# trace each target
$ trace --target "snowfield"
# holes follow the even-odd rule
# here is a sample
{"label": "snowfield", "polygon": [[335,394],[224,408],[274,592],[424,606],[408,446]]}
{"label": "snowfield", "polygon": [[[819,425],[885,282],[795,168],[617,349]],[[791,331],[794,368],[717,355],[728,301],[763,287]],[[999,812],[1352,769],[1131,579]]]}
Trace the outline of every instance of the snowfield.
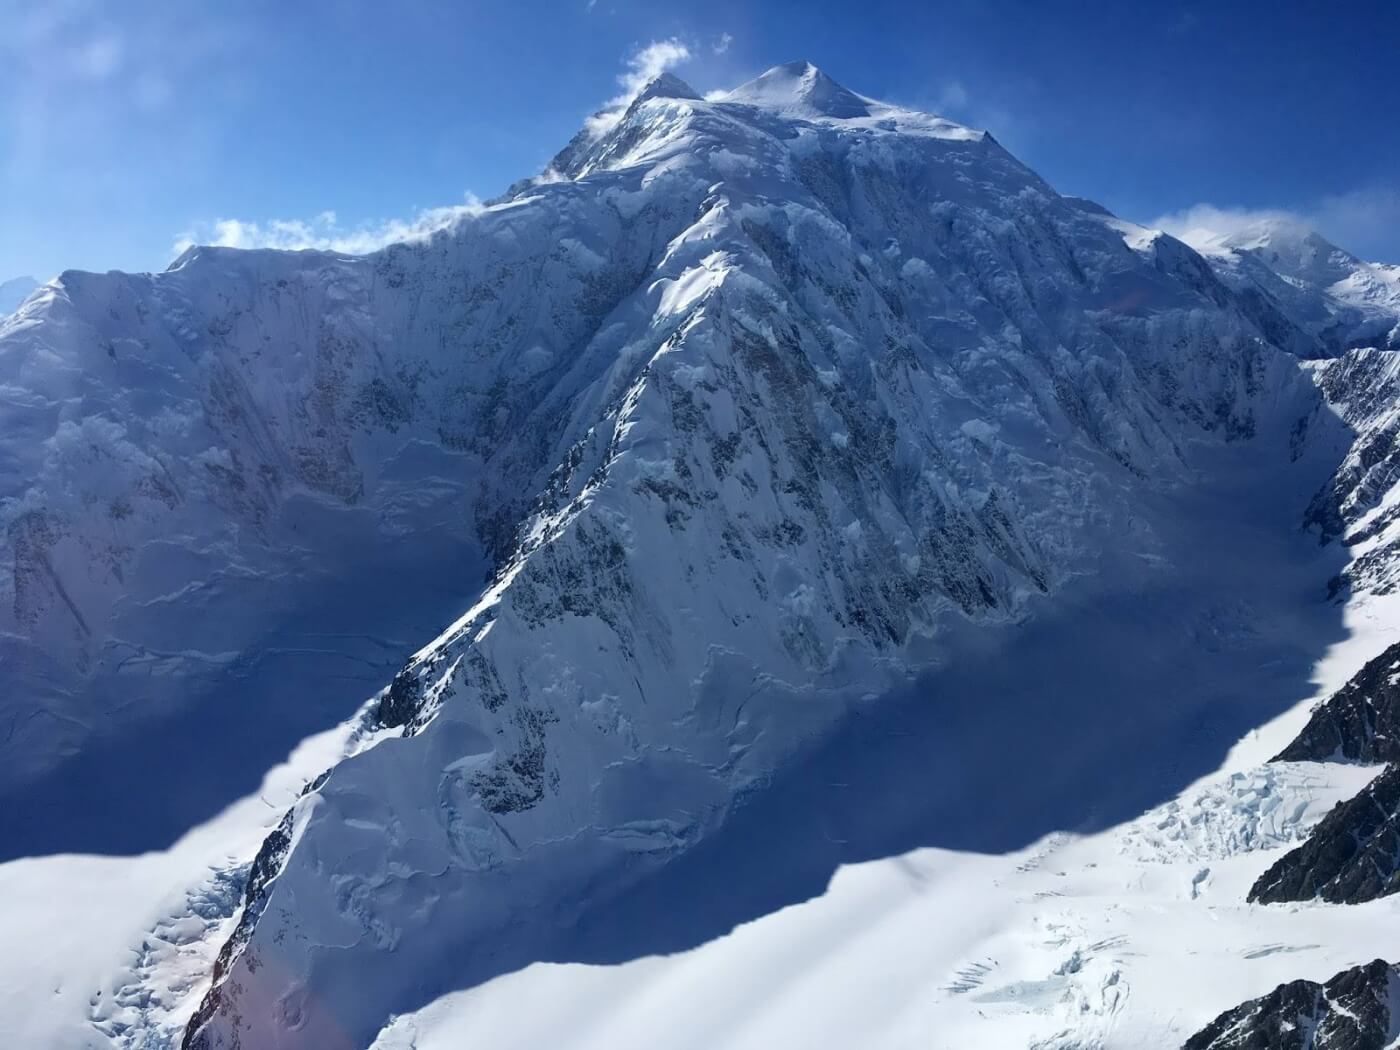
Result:
{"label": "snowfield", "polygon": [[[839,868],[819,895],[744,924],[696,949],[609,965],[538,963],[391,1020],[372,1044],[381,1050],[454,1050],[460,1046],[606,1048],[647,1045],[663,1030],[670,1046],[879,1046],[1174,1047],[1225,1008],[1300,976],[1321,980],[1348,966],[1391,954],[1400,919],[1386,900],[1358,907],[1246,905],[1247,889],[1275,852],[1298,841],[1333,804],[1351,796],[1375,774],[1376,766],[1262,765],[1300,729],[1311,702],[1303,702],[1240,742],[1222,767],[1136,819],[1092,835],[1053,832],[1019,850],[1000,854],[926,848]],[[160,1046],[193,1009],[242,886],[218,877],[234,858],[249,855],[311,771],[331,763],[345,743],[334,733],[309,741],[258,793],[165,853],[136,858],[56,857],[13,862],[0,868],[5,900],[64,901],[66,921],[57,927],[49,910],[6,908],[0,921],[6,943],[30,945],[23,964],[4,971],[7,1029],[19,1045]],[[1353,615],[1352,634],[1320,667],[1319,698],[1341,685],[1372,652],[1395,640],[1393,600]],[[204,894],[204,921],[191,923],[190,899]]]}
{"label": "snowfield", "polygon": [[[1337,916],[1242,904],[1260,858],[1197,848],[1194,857],[1143,858],[1140,846],[1166,817],[1156,810],[1137,828],[1082,839],[1056,834],[1014,854],[990,856],[929,849],[840,869],[823,896],[748,924],[694,951],[607,967],[540,963],[472,990],[453,994],[391,1023],[373,1044],[381,1050],[435,1050],[480,1045],[512,1050],[551,1045],[593,1049],[646,1045],[661,1030],[676,1048],[805,1046],[955,1047],[1175,1047],[1226,1007],[1303,975],[1325,979],[1344,967],[1392,954],[1398,925],[1392,907],[1361,907]],[[1203,784],[1180,800],[1185,809],[1212,812],[1223,794],[1231,812],[1197,821],[1254,820],[1254,809],[1277,790],[1286,806],[1309,805],[1300,827],[1333,801],[1351,795],[1373,770],[1321,776],[1291,770],[1260,799],[1258,773]]]}
{"label": "snowfield", "polygon": [[669,74],[650,83],[615,122],[590,122],[544,172],[429,239],[364,256],[193,248],[161,275],[62,274],[0,323],[1,665],[0,796],[14,820],[0,868],[0,968],[0,1028],[15,1045],[134,1050],[513,1047],[1178,1047],[1223,1011],[1301,977],[1317,980],[1395,953],[1400,920],[1385,898],[1354,906],[1246,904],[1254,879],[1380,770],[1332,763],[1270,763],[1324,699],[1396,638],[1397,438],[1394,275],[1297,230],[1273,226],[1203,252],[1053,190],[984,132],[858,96],[803,62],[706,99]]}

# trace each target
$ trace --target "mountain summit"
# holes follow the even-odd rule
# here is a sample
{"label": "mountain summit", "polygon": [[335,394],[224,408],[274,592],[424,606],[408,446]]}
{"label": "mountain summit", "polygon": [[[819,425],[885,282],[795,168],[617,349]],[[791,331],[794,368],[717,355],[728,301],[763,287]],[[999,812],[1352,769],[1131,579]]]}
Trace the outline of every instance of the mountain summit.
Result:
{"label": "mountain summit", "polygon": [[825,117],[837,119],[853,119],[871,116],[873,102],[846,89],[810,62],[800,61],[775,67],[724,95],[724,101],[765,107],[793,117]]}
{"label": "mountain summit", "polygon": [[672,73],[664,72],[648,82],[633,100],[633,104],[652,98],[671,98],[699,100],[701,96],[688,84]]}

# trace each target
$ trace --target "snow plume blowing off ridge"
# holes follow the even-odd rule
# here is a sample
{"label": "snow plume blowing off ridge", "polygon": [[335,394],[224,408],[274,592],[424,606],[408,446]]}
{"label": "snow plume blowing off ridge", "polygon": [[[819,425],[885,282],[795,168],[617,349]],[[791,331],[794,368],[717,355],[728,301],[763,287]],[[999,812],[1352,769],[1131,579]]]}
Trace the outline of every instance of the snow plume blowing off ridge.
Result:
{"label": "snow plume blowing off ridge", "polygon": [[[763,973],[799,982],[793,904],[822,895],[838,867],[941,847],[873,870],[874,898],[911,909],[926,955],[869,991],[890,1008],[848,1043],[897,1047],[942,1025],[962,1045],[1175,1045],[1290,962],[1270,946],[1214,941],[1203,898],[1241,927],[1224,902],[1261,850],[1293,842],[1348,783],[1279,770],[1206,783],[1236,740],[1313,696],[1313,668],[1345,633],[1346,602],[1383,599],[1399,524],[1384,480],[1398,458],[1389,411],[1390,351],[1352,344],[1384,329],[1387,303],[1287,285],[1274,254],[1244,247],[1213,257],[1056,191],[980,130],[856,94],[804,61],[705,99],[666,70],[689,52],[670,40],[637,55],[618,100],[552,161],[550,175],[366,255],[346,250],[332,220],[262,233],[312,253],[195,246],[162,275],[64,273],[0,330],[5,452],[0,652],[23,686],[1,697],[0,788],[13,819],[6,848],[44,857],[1,867],[15,881],[58,870],[67,853],[134,855],[180,885],[139,907],[140,928],[107,930],[113,957],[79,979],[31,967],[47,998],[32,1041],[201,1050],[354,1046],[507,1045],[520,1034],[627,1045],[625,1008],[549,1028],[555,982],[633,980],[665,953],[697,968],[647,994],[723,980],[734,928],[755,920],[785,955]],[[717,993],[719,1028],[696,1027],[695,1045],[774,1045],[845,980],[812,995]],[[1174,996],[1169,930],[1190,927],[1218,985]],[[838,906],[802,910],[830,936],[869,902],[847,879]],[[1142,887],[1145,955],[1118,930],[1125,884]],[[872,923],[870,944],[902,951],[886,935],[908,923]]]}
{"label": "snow plume blowing off ridge", "polygon": [[463,204],[422,209],[410,219],[392,219],[345,226],[334,211],[324,211],[310,220],[289,220],[275,219],[264,222],[233,219],[219,219],[208,225],[186,231],[175,240],[174,251],[177,257],[196,245],[246,249],[315,250],[351,254],[366,254],[396,243],[421,241],[440,231],[449,229],[462,220],[480,212],[482,203],[470,192]]}
{"label": "snow plume blowing off ridge", "polygon": [[584,127],[595,138],[601,137],[616,126],[633,100],[653,80],[691,58],[690,48],[675,37],[664,40],[652,41],[628,58],[625,71],[617,77],[622,91],[606,103],[599,112],[588,118]]}
{"label": "snow plume blowing off ridge", "polygon": [[[254,220],[223,218],[197,225],[181,233],[174,241],[173,252],[177,258],[196,245],[250,249],[315,250],[364,255],[395,243],[423,240],[481,211],[481,201],[470,192],[462,204],[420,209],[413,217],[344,224],[333,210],[326,210],[309,219],[282,219]],[[591,136],[599,137],[616,125],[629,105],[653,80],[691,58],[691,49],[677,38],[652,41],[628,57],[625,70],[616,78],[622,90],[584,123]],[[716,54],[728,49],[730,36],[724,33],[715,45]]]}

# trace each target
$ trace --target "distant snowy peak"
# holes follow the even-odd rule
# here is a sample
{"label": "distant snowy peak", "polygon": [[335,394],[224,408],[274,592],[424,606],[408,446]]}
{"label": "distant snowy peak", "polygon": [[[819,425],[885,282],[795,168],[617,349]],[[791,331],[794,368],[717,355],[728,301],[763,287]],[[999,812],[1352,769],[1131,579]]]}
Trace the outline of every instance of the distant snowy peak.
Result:
{"label": "distant snowy peak", "polygon": [[39,285],[35,279],[29,276],[21,276],[0,283],[0,318],[13,313]]}
{"label": "distant snowy peak", "polygon": [[1365,261],[1332,243],[1315,231],[1297,222],[1285,219],[1263,220],[1221,239],[1217,250],[1253,255],[1282,277],[1303,287],[1320,290],[1342,301],[1358,306],[1372,305],[1400,315],[1400,266]]}
{"label": "distant snowy peak", "polygon": [[1400,266],[1366,262],[1333,244],[1309,227],[1286,216],[1272,216],[1228,233],[1190,235],[1190,243],[1207,258],[1220,275],[1239,289],[1255,289],[1274,301],[1291,320],[1318,336],[1331,354],[1363,346],[1400,349]]}
{"label": "distant snowy peak", "polygon": [[1361,263],[1359,259],[1328,241],[1308,226],[1284,215],[1262,219],[1233,231],[1195,240],[1195,246],[1206,255],[1223,256],[1252,253],[1267,262],[1273,270],[1283,276],[1317,285],[1332,284],[1348,275]]}

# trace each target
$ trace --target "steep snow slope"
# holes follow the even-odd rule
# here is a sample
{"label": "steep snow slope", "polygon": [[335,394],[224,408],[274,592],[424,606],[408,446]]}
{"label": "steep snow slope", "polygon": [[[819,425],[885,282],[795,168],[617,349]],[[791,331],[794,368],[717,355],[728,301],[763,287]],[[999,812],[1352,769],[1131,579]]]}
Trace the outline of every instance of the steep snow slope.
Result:
{"label": "steep snow slope", "polygon": [[[153,822],[179,831],[236,798],[305,733],[339,720],[478,593],[489,558],[509,548],[513,526],[576,437],[569,422],[573,401],[592,386],[596,399],[617,347],[598,325],[660,245],[651,225],[601,209],[598,228],[560,244],[546,202],[524,229],[508,204],[492,211],[492,238],[471,231],[362,258],[195,248],[166,273],[152,276],[66,274],[0,328],[0,369],[11,395],[0,409],[8,440],[0,471],[6,532],[3,659],[23,685],[0,701],[4,761],[0,788],[48,799],[77,779],[70,806],[36,812],[18,849],[150,849],[176,837],[129,842],[109,832],[116,814],[103,811],[67,841],[56,815],[117,790],[132,752],[177,765],[145,804]],[[218,728],[222,716],[246,763],[210,778],[205,754],[181,765],[183,738]],[[607,239],[607,262],[586,245]]]}
{"label": "steep snow slope", "polygon": [[[824,896],[759,920],[690,953],[644,958],[618,967],[539,964],[393,1020],[377,1038],[375,1050],[447,1050],[468,1045],[517,1050],[547,1045],[586,1050],[649,1045],[659,1031],[676,1050],[787,1046],[913,1048],[1175,1048],[1249,988],[1257,993],[1311,971],[1323,979],[1358,955],[1391,953],[1398,924],[1376,911],[1333,917],[1261,912],[1236,896],[1248,885],[1250,861],[1204,851],[1174,860],[1122,856],[1113,840],[1083,844],[1057,836],[1007,856],[925,850],[840,870]],[[1244,813],[1268,798],[1269,787],[1241,777],[1242,784],[1212,785],[1208,801],[1224,798]],[[1319,777],[1304,782],[1311,797],[1323,806],[1346,788]]]}
{"label": "steep snow slope", "polygon": [[[665,231],[666,243],[610,328],[622,337],[605,389],[506,562],[479,603],[415,658],[366,717],[368,726],[404,727],[334,767],[268,842],[239,927],[222,954],[213,990],[190,1024],[188,1046],[353,1044],[371,1038],[388,1012],[552,950],[555,925],[581,922],[598,901],[690,851],[854,702],[890,691],[936,655],[928,641],[950,615],[992,621],[1021,616],[1028,598],[1100,566],[1103,549],[1153,558],[1160,541],[1138,508],[1144,491],[1187,481],[1192,442],[1237,440],[1297,419],[1315,395],[1194,253],[1164,238],[1135,251],[1104,215],[1059,197],[988,138],[935,119],[862,102],[811,69],[785,68],[710,104],[683,90],[648,91],[604,138],[573,143],[557,167],[566,178],[521,191],[508,215],[517,226],[545,220],[564,242],[599,227],[599,202]],[[472,232],[489,240],[503,220],[487,213]]]}
{"label": "steep snow slope", "polygon": [[[140,952],[118,1000],[91,1003],[92,1037],[128,1046],[187,1046],[366,1046],[392,1014],[546,957],[690,945],[820,886],[845,851],[817,852],[790,885],[744,887],[717,910],[677,908],[711,925],[603,938],[614,910],[689,877],[736,840],[765,850],[746,817],[811,812],[784,772],[831,757],[867,710],[923,721],[923,742],[941,747],[942,789],[991,772],[999,745],[1040,778],[993,777],[1003,818],[964,794],[906,813],[918,831],[1007,854],[1057,828],[1112,824],[1164,800],[1217,763],[1230,741],[1306,695],[1311,664],[1341,632],[1340,609],[1316,601],[1343,559],[1298,534],[1310,496],[1336,512],[1332,474],[1350,439],[1293,355],[1320,356],[1328,343],[1267,295],[1243,295],[1188,247],[1057,194],[983,133],[857,96],[800,62],[709,102],[672,77],[650,85],[606,134],[580,133],[548,171],[445,234],[364,257],[194,250],[161,276],[67,274],[0,329],[0,368],[6,372],[4,503],[12,561],[5,657],[27,684],[7,697],[7,769],[26,803],[50,755],[69,749],[86,770],[96,724],[128,743],[161,711],[235,710],[274,756],[242,755],[242,775],[268,768],[313,720],[332,724],[404,637],[436,637],[337,735],[336,756],[252,857],[237,824],[226,860],[212,880],[167,908],[147,942],[181,946]],[[347,628],[256,680],[237,673],[275,638],[314,633],[327,609],[342,606]],[[386,640],[340,693],[303,655],[366,660],[366,633]],[[1091,622],[1113,640],[1079,679],[1064,653],[1092,654]],[[1014,679],[1022,655],[1034,683],[1074,683],[1069,700]],[[886,857],[909,828],[860,847]],[[910,776],[921,756],[902,752],[890,769]]]}

